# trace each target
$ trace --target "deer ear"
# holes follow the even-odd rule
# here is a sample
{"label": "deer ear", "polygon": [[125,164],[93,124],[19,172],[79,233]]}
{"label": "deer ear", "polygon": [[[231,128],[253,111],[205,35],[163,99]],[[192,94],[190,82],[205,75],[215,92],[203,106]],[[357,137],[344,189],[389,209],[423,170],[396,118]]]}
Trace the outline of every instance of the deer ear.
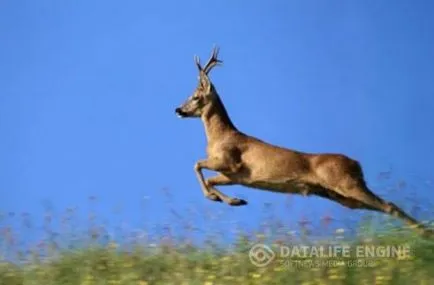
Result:
{"label": "deer ear", "polygon": [[200,84],[204,89],[208,90],[211,86],[210,81],[207,75],[202,71],[199,78],[200,82]]}

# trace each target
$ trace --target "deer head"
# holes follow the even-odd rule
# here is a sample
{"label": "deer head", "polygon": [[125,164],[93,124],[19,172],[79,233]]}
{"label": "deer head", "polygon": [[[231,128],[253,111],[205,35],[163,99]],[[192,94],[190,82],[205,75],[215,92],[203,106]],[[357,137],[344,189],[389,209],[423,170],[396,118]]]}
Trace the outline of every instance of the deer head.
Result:
{"label": "deer head", "polygon": [[217,59],[218,53],[218,47],[214,47],[210,58],[203,68],[201,65],[199,57],[195,55],[194,60],[199,72],[198,81],[199,79],[198,85],[196,89],[192,95],[179,107],[175,109],[175,113],[182,118],[188,118],[201,117],[205,110],[211,106],[214,101],[218,99],[213,85],[208,76],[211,69],[217,65],[222,63],[222,61]]}

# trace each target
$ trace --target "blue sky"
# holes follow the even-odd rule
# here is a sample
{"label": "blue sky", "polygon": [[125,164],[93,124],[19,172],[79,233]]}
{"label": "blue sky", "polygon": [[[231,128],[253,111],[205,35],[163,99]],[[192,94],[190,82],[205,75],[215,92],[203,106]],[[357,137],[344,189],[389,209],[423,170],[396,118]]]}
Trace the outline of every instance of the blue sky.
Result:
{"label": "blue sky", "polygon": [[[173,220],[171,209],[188,217],[190,209],[196,209],[192,221],[209,229],[215,225],[205,213],[225,217],[219,222],[224,229],[233,221],[253,226],[262,220],[264,203],[269,202],[289,226],[305,216],[315,219],[327,212],[342,221],[358,214],[331,202],[315,198],[290,197],[236,186],[220,188],[224,193],[248,199],[249,206],[233,208],[204,199],[193,171],[194,162],[205,156],[205,136],[200,120],[179,120],[173,110],[192,93],[197,83],[197,73],[192,56],[197,53],[204,61],[209,55],[213,44],[218,44],[224,65],[214,70],[211,77],[237,127],[247,133],[276,144],[308,152],[342,152],[360,161],[365,169],[367,180],[373,190],[409,210],[413,198],[422,203],[433,197],[431,188],[434,136],[432,130],[434,99],[434,32],[433,3],[429,1],[216,1],[13,1],[0,1],[0,208],[3,212],[30,213],[36,222],[41,220],[43,207],[48,203],[59,213],[68,207],[78,206],[85,213],[89,207],[88,196],[97,196],[96,211],[112,225],[125,221],[132,226],[161,226]],[[390,168],[396,180],[405,180],[410,187],[391,192],[377,181],[377,174]],[[171,195],[169,201],[162,188]]]}

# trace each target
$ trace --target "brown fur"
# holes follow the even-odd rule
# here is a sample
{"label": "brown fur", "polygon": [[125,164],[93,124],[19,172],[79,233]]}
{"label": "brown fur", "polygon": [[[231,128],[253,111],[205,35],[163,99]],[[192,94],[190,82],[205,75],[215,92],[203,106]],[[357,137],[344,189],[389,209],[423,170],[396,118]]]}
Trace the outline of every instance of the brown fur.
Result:
{"label": "brown fur", "polygon": [[[358,162],[342,154],[323,153],[319,154],[307,153],[276,146],[245,134],[238,130],[232,122],[214,86],[208,76],[209,71],[221,62],[217,59],[218,49],[214,48],[212,55],[205,67],[201,66],[199,58],[195,56],[195,61],[199,71],[199,84],[193,95],[189,97],[183,105],[175,110],[179,117],[201,118],[205,128],[207,140],[207,159],[197,161],[194,168],[205,197],[235,206],[248,204],[245,200],[230,197],[217,190],[214,186],[232,185],[237,184],[252,188],[276,192],[319,196],[337,202],[350,209],[365,209],[385,213],[399,218],[418,229],[424,236],[433,236],[433,231],[427,228],[394,204],[385,201],[369,190],[364,180],[362,168]],[[219,172],[217,176],[205,179],[201,169],[207,169]]]}

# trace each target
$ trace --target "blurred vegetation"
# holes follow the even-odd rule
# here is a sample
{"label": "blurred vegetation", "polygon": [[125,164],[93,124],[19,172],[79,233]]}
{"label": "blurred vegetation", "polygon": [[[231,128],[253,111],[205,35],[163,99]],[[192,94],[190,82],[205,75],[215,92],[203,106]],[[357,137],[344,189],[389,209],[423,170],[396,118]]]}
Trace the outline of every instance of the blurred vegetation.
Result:
{"label": "blurred vegetation", "polygon": [[[54,215],[47,212],[43,224],[44,235],[36,244],[30,245],[18,238],[17,227],[21,235],[29,234],[25,229],[31,227],[31,219],[27,214],[17,215],[10,213],[0,217],[0,285],[49,285],[78,284],[82,285],[123,284],[160,284],[164,285],[177,284],[187,285],[274,284],[368,284],[434,284],[434,241],[423,240],[413,231],[386,217],[375,221],[368,215],[356,229],[343,226],[332,226],[334,218],[327,216],[318,218],[319,226],[313,226],[304,220],[299,222],[296,229],[288,227],[285,222],[269,214],[266,222],[251,230],[237,230],[235,239],[230,241],[221,241],[227,232],[217,234],[205,231],[203,243],[194,242],[194,232],[178,237],[168,232],[158,235],[148,233],[144,231],[126,234],[116,239],[108,234],[104,224],[97,221],[93,212],[89,213],[87,226],[84,233],[76,231],[78,227],[74,222],[74,209],[67,209],[64,215]],[[329,258],[286,259],[279,256],[279,246],[290,247],[304,245],[348,245],[353,247],[360,245],[409,246],[410,254],[406,256],[390,257],[373,257],[369,259]],[[249,254],[251,247],[259,243],[267,245],[277,254],[267,266],[255,266]],[[9,225],[4,221],[18,218],[23,227]],[[322,227],[319,232],[327,232],[326,236],[315,235],[311,227]],[[166,226],[174,227],[183,222],[178,219]],[[255,255],[255,260],[264,260],[267,255]],[[374,222],[380,223],[382,230],[374,229]]]}
{"label": "blurred vegetation", "polygon": [[[186,241],[171,241],[163,238],[158,244],[134,242],[120,245],[113,241],[103,244],[91,241],[98,238],[94,233],[89,238],[89,243],[77,247],[61,248],[54,242],[48,241],[38,245],[35,249],[16,253],[20,262],[0,262],[0,284],[11,285],[31,284],[50,285],[73,284],[89,285],[94,284],[136,284],[140,285],[151,284],[207,284],[361,284],[434,284],[434,243],[420,238],[408,229],[390,228],[385,232],[374,234],[360,234],[355,237],[345,238],[345,229],[338,229],[328,239],[310,240],[308,235],[298,239],[293,239],[293,232],[278,235],[279,240],[260,232],[250,235],[241,233],[233,244],[219,245],[209,241],[204,245],[194,245]],[[407,245],[411,250],[408,256],[378,257],[367,259],[355,259],[342,259],[338,260],[331,258],[321,258],[322,264],[311,263],[321,257],[290,262],[279,257],[279,246],[314,245],[336,244],[341,245],[385,245],[394,246]],[[277,256],[267,265],[263,267],[256,266],[250,261],[249,250],[257,243],[263,243],[276,250]],[[3,246],[7,245],[7,233],[3,232]]]}

